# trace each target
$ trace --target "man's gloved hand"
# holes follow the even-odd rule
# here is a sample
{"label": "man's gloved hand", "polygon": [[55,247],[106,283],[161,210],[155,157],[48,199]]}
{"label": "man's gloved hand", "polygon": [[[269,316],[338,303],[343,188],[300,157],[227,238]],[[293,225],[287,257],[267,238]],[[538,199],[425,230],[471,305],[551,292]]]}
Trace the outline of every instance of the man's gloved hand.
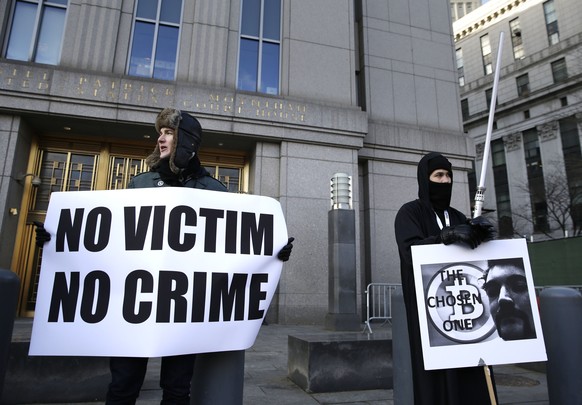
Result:
{"label": "man's gloved hand", "polygon": [[290,237],[287,244],[280,250],[277,256],[279,260],[285,262],[289,260],[291,252],[293,248],[292,242],[294,241],[294,237]]}
{"label": "man's gloved hand", "polygon": [[36,245],[39,247],[43,247],[45,243],[51,240],[51,236],[49,232],[44,228],[44,224],[42,222],[34,221],[33,222],[33,223],[36,227],[35,231],[36,235]]}
{"label": "man's gloved hand", "polygon": [[463,243],[467,245],[473,249],[477,247],[481,242],[476,232],[470,224],[462,224],[443,228],[441,231],[440,237],[443,244],[448,245],[454,243]]}
{"label": "man's gloved hand", "polygon": [[481,242],[489,241],[495,239],[497,232],[494,226],[487,218],[480,216],[469,220],[469,223],[476,233]]}

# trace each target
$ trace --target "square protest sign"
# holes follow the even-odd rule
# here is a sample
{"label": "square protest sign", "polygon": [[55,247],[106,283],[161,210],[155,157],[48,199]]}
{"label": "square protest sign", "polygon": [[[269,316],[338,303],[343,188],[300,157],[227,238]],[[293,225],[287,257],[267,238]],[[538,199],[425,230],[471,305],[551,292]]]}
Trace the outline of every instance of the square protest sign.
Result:
{"label": "square protest sign", "polygon": [[412,247],[414,273],[425,370],[501,364],[509,364],[547,360],[535,291],[525,239],[497,240],[484,243],[474,250],[462,246],[426,245]]}
{"label": "square protest sign", "polygon": [[266,197],[167,186],[164,190],[148,188],[144,189],[52,193],[44,227],[52,235],[50,242],[44,244],[38,294],[29,355],[69,355],[150,357],[247,349],[253,344],[278,284],[282,266],[276,255],[287,242],[287,231],[279,201]]}

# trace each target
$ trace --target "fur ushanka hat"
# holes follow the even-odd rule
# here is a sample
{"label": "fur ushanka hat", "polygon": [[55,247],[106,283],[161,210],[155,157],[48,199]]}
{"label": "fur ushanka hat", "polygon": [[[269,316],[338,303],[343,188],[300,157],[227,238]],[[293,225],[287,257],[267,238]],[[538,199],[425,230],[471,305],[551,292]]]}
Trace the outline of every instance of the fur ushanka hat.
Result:
{"label": "fur ushanka hat", "polygon": [[[198,151],[202,140],[202,128],[198,120],[190,115],[179,110],[171,108],[164,108],[158,115],[156,119],[155,126],[156,130],[159,134],[162,128],[170,128],[175,130],[176,134],[172,148],[172,152],[169,161],[169,166],[174,173],[178,173],[183,169],[187,167],[190,160]],[[153,153],[146,159],[146,163],[151,167],[155,167],[160,159],[160,154],[158,144]]]}

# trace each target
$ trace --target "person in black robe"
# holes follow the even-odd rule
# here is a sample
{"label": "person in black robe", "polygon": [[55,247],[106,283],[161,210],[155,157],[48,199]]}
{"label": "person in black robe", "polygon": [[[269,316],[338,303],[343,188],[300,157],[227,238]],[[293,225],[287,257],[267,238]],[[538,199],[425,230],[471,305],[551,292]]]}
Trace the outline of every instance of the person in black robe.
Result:
{"label": "person in black robe", "polygon": [[400,257],[402,285],[406,311],[410,344],[414,399],[415,405],[436,404],[450,405],[473,404],[491,404],[484,367],[476,367],[436,370],[425,370],[424,367],[411,252],[411,245],[441,244],[459,243],[475,249],[481,242],[492,239],[496,233],[493,227],[483,216],[468,220],[464,214],[450,206],[453,178],[451,163],[442,155],[434,151],[424,156],[418,164],[417,176],[419,188],[418,199],[404,204],[398,212],[395,221],[395,234]]}

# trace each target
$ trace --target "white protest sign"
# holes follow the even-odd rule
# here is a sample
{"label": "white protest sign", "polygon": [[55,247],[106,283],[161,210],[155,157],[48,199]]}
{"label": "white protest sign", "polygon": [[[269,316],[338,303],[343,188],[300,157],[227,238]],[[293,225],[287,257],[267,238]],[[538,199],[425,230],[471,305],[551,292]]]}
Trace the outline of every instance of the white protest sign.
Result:
{"label": "white protest sign", "polygon": [[434,245],[412,246],[412,252],[424,364],[426,370],[541,361],[547,360],[534,286],[525,239],[508,240],[497,240],[484,243],[474,250],[458,245]]}
{"label": "white protest sign", "polygon": [[287,242],[286,224],[278,201],[267,197],[173,187],[106,191],[58,192],[51,195],[45,226],[52,237],[44,246],[39,286],[29,355],[67,355],[157,357],[183,354],[247,349],[253,344],[277,286],[283,264],[276,255]]}

